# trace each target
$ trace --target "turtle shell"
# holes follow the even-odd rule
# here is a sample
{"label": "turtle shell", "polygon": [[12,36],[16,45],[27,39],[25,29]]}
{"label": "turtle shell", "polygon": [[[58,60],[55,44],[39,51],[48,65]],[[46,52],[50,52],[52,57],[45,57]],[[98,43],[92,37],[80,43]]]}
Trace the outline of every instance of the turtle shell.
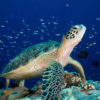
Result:
{"label": "turtle shell", "polygon": [[31,46],[25,49],[19,54],[9,62],[7,66],[6,66],[1,74],[3,74],[16,69],[23,66],[23,65],[28,63],[31,59],[35,59],[36,58],[40,55],[44,53],[52,50],[56,48],[61,44],[57,43],[59,42],[53,41],[49,40],[51,41],[41,43],[34,45]]}

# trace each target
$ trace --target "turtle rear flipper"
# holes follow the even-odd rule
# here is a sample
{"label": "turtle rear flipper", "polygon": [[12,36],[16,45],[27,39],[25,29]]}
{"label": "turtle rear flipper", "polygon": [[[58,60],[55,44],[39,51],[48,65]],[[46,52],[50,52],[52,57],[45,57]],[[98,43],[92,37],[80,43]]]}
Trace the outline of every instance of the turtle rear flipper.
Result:
{"label": "turtle rear flipper", "polygon": [[0,75],[0,77],[5,78],[6,78],[11,75],[12,75],[12,72],[10,72]]}
{"label": "turtle rear flipper", "polygon": [[16,84],[20,87],[24,87],[24,85],[25,81],[21,79],[20,78],[20,72],[18,75],[17,71],[18,72],[17,70],[13,70],[13,71],[0,75],[0,77],[6,78],[6,90],[8,88],[10,81],[10,79],[14,80],[12,79],[16,80]]}
{"label": "turtle rear flipper", "polygon": [[[6,77],[12,75],[12,72],[7,73],[2,75],[0,75],[0,77],[5,77],[6,78],[6,89],[7,89],[10,83],[10,79],[7,79]],[[17,86],[22,87],[24,87],[25,80],[16,80],[16,82]]]}
{"label": "turtle rear flipper", "polygon": [[62,88],[63,82],[64,76],[63,78],[64,74],[64,70],[62,66],[62,65],[57,62],[53,61],[44,72],[43,74],[42,85],[42,96],[43,100],[58,100],[59,96],[60,96],[60,92]]}
{"label": "turtle rear flipper", "polygon": [[6,78],[6,79],[19,80],[23,80],[27,78],[28,77],[29,77],[30,72],[26,70],[30,69],[27,67],[21,67],[19,68],[18,68],[7,73],[0,75],[0,77]]}
{"label": "turtle rear flipper", "polygon": [[10,83],[10,79],[6,79],[6,88],[7,90]]}
{"label": "turtle rear flipper", "polygon": [[16,80],[15,84],[16,84],[20,87],[24,87],[25,80]]}

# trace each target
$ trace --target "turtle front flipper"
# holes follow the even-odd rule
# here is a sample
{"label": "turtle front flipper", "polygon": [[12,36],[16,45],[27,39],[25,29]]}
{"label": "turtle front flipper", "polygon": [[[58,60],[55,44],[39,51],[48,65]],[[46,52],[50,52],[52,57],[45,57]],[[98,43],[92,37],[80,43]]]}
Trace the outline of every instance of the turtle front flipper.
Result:
{"label": "turtle front flipper", "polygon": [[43,74],[42,85],[42,96],[43,100],[59,100],[60,92],[62,88],[64,79],[64,70],[62,66],[62,65],[55,61],[53,61],[47,68],[44,72]]}
{"label": "turtle front flipper", "polygon": [[71,57],[69,57],[69,59],[68,63],[74,67],[77,71],[78,73],[79,71],[81,78],[84,80],[82,81],[86,81],[85,77],[84,70],[82,66],[79,62],[75,60]]}

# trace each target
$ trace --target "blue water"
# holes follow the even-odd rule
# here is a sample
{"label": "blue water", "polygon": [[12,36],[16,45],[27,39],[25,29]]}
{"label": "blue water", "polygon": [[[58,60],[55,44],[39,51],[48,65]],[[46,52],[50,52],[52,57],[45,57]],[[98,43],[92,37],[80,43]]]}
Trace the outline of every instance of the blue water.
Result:
{"label": "blue water", "polygon": [[[86,34],[85,35],[80,44],[75,49],[72,53],[71,56],[76,59],[82,64],[85,71],[86,77],[87,79],[96,80],[100,81],[100,57],[99,59],[100,53],[100,43],[99,45],[100,39],[100,0],[7,0],[0,0],[0,71],[1,73],[4,68],[4,67],[8,64],[10,60],[18,54],[24,49],[34,44],[50,40],[54,40],[60,42],[63,35],[72,25],[79,24],[84,24],[87,28]],[[83,59],[78,58],[78,54],[84,50],[88,52],[88,56],[87,58]],[[27,81],[26,84],[28,87],[32,87],[33,83],[41,79],[42,78],[36,78],[29,81]],[[71,66],[64,68],[69,71],[74,71]],[[98,62],[98,66],[94,66],[91,62],[96,61]],[[1,81],[4,79],[0,79]]]}

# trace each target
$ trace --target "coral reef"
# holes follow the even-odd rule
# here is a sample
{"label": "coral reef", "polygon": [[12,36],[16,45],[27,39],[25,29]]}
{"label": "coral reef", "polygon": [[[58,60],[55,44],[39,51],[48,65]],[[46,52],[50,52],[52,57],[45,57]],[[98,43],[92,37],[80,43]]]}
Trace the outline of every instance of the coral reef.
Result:
{"label": "coral reef", "polygon": [[[66,71],[65,73],[64,71],[64,79],[62,83],[63,83],[63,88],[61,88],[60,97],[60,99],[59,100],[100,100],[100,82],[98,81],[94,81],[90,80],[85,83],[82,80],[80,76],[76,73],[70,73]],[[11,88],[7,90],[0,90],[0,100],[50,100],[48,99],[50,98],[46,99],[43,99],[42,92],[43,94],[42,90],[43,91],[42,87],[44,83],[39,81],[35,86],[34,84],[34,87],[30,90],[24,87],[22,89],[21,87]],[[45,75],[48,69],[49,72],[49,67],[44,73],[43,75]],[[51,71],[47,76],[51,75]],[[58,99],[50,99],[51,100],[56,100]],[[45,78],[46,77],[43,77],[43,81]],[[47,90],[46,88],[46,92],[48,92]],[[49,82],[48,80],[47,83]],[[56,80],[55,82],[57,82]],[[51,84],[50,82],[49,84]],[[54,91],[53,92],[54,94]]]}
{"label": "coral reef", "polygon": [[28,94],[29,94],[29,90],[27,88],[23,87],[14,87],[16,88],[11,88],[7,90],[1,90],[0,99],[1,100],[16,100],[16,99],[24,97]]}

